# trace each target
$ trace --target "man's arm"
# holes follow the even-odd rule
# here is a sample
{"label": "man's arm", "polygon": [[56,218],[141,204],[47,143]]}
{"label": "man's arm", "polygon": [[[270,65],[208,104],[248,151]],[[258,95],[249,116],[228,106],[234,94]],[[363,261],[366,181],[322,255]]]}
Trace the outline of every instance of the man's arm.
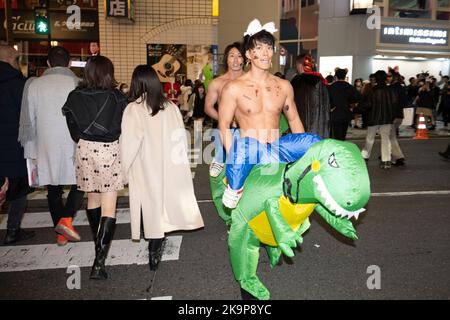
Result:
{"label": "man's arm", "polygon": [[223,89],[221,94],[222,98],[220,102],[219,109],[218,117],[219,123],[219,128],[222,141],[226,151],[228,153],[232,145],[233,139],[233,135],[231,134],[230,127],[233,121],[237,107],[236,93],[237,87],[230,81]]}
{"label": "man's arm", "polygon": [[205,100],[205,113],[213,119],[216,120],[220,119],[219,118],[219,114],[214,107],[215,103],[218,102],[220,84],[217,80],[217,79],[212,81],[209,85],[207,94]]}
{"label": "man's arm", "polygon": [[283,107],[283,111],[287,119],[292,133],[305,133],[304,127],[299,117],[298,113],[294,99],[294,95],[292,86],[287,80],[284,83],[285,90],[287,91],[287,95],[285,103]]}

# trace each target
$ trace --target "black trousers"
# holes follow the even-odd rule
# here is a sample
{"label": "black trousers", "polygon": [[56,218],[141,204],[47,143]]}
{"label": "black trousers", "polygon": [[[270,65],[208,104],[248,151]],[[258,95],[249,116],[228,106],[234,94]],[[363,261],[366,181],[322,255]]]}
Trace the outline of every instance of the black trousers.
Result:
{"label": "black trousers", "polygon": [[27,197],[26,195],[21,197],[14,200],[10,201],[8,211],[7,229],[10,230],[19,229],[24,214],[26,210],[27,202]]}
{"label": "black trousers", "polygon": [[331,137],[334,139],[345,141],[346,136],[349,124],[349,121],[341,120],[342,121],[337,120],[333,120],[331,123],[331,133],[332,133]]}
{"label": "black trousers", "polygon": [[47,185],[48,194],[47,195],[49,209],[53,222],[54,226],[56,226],[60,219],[68,217],[73,217],[78,210],[80,209],[83,202],[84,192],[77,190],[77,185],[72,185],[69,192],[65,205],[62,198],[64,186],[60,185],[56,186],[51,185]]}

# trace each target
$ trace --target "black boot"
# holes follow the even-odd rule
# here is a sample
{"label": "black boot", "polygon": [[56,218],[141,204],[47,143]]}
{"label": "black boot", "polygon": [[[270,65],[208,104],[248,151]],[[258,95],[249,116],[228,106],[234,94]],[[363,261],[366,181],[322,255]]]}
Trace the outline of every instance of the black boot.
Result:
{"label": "black boot", "polygon": [[450,144],[449,144],[446,150],[447,151],[441,152],[439,152],[439,156],[440,155],[444,158],[448,160],[450,159]]}
{"label": "black boot", "polygon": [[107,279],[108,276],[106,272],[105,263],[110,245],[113,238],[114,233],[116,225],[116,219],[108,217],[101,217],[100,225],[98,230],[97,237],[95,244],[95,251],[96,255],[94,263],[91,270],[90,279]]}
{"label": "black boot", "polygon": [[157,270],[158,266],[158,265],[161,260],[163,249],[163,245],[165,241],[165,238],[161,238],[157,239],[150,239],[149,242],[149,266],[151,271],[153,271]]}
{"label": "black boot", "polygon": [[17,229],[8,229],[4,240],[4,244],[6,245],[25,240],[27,240],[35,236],[35,231],[27,231],[21,228]]}
{"label": "black boot", "polygon": [[96,239],[100,222],[101,214],[101,207],[97,207],[99,208],[90,209],[86,209],[87,217],[92,233],[94,242],[96,242]]}

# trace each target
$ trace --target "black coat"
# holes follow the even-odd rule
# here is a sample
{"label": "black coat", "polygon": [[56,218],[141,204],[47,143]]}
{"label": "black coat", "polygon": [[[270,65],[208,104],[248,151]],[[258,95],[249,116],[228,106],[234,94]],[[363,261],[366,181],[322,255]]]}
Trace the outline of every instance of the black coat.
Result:
{"label": "black coat", "polygon": [[330,135],[330,110],[328,90],[320,77],[312,74],[303,73],[294,77],[291,82],[294,92],[294,98],[299,115],[306,132],[309,132],[317,134],[323,138],[328,138]]}
{"label": "black coat", "polygon": [[370,126],[392,124],[394,120],[395,116],[395,111],[398,107],[398,98],[395,92],[392,88],[385,85],[376,85],[370,92],[367,96],[364,96],[362,102],[359,104],[358,109],[361,113],[366,112],[367,114],[367,125]]}
{"label": "black coat", "polygon": [[395,118],[398,118],[403,119],[404,117],[404,113],[403,108],[409,107],[407,92],[406,88],[403,86],[398,82],[394,83],[390,87],[394,92],[397,96],[398,104],[397,103],[397,108],[395,110]]}
{"label": "black coat", "polygon": [[121,130],[121,123],[123,112],[127,104],[127,98],[118,90],[83,89],[77,88],[70,93],[65,104],[61,110],[65,116],[72,139],[77,142],[81,139],[89,141],[102,142],[113,142],[120,138]]}
{"label": "black coat", "polygon": [[20,72],[9,64],[5,62],[0,61],[0,149],[0,176],[12,178],[19,178],[27,176],[27,172],[23,149],[18,141],[18,137],[20,113],[23,89],[26,80]]}
{"label": "black coat", "polygon": [[360,101],[362,97],[360,93],[351,85],[347,82],[341,81],[336,81],[330,86],[328,88],[330,98],[331,116],[331,121],[350,121],[353,116],[351,109],[351,105]]}

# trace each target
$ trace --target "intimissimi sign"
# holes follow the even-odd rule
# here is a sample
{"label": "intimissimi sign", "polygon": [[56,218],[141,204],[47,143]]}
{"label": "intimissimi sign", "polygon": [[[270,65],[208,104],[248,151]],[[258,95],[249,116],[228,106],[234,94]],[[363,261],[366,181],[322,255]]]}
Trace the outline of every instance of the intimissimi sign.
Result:
{"label": "intimissimi sign", "polygon": [[449,29],[443,28],[429,28],[405,26],[396,26],[382,25],[380,32],[380,43],[399,44],[408,44],[412,46],[422,45],[431,46],[443,46],[445,47],[449,45]]}

